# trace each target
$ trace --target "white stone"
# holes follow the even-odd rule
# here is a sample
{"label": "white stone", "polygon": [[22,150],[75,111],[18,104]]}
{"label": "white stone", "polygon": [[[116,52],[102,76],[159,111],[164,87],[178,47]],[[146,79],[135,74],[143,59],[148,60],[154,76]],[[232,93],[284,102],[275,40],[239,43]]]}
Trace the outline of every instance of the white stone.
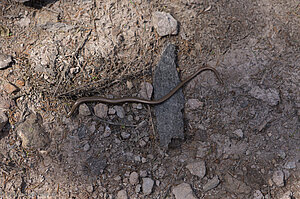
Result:
{"label": "white stone", "polygon": [[177,22],[169,13],[161,12],[154,12],[153,15],[153,25],[159,35],[159,36],[176,35],[178,32]]}

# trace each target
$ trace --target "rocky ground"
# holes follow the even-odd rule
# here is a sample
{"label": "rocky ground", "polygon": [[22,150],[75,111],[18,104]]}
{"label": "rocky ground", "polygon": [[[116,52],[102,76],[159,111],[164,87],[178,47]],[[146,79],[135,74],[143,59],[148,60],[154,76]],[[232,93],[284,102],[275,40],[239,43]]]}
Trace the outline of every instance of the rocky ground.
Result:
{"label": "rocky ground", "polygon": [[[0,181],[0,198],[115,198],[119,199],[150,198],[166,198],[171,199],[216,198],[293,199],[300,198],[300,121],[300,3],[296,0],[255,0],[207,1],[185,0],[172,1],[110,0],[105,1],[91,0],[68,1],[60,0],[25,0],[19,1],[5,0],[0,2]],[[75,100],[83,96],[97,95],[112,98],[131,96],[147,97],[151,93],[152,75],[168,42],[177,46],[177,67],[182,80],[207,63],[218,70],[224,83],[220,84],[211,72],[202,73],[184,87],[185,105],[184,112],[184,139],[168,147],[161,146],[157,130],[157,123],[153,106],[136,103],[114,104],[89,103],[81,105],[78,112],[69,119],[66,115]]]}

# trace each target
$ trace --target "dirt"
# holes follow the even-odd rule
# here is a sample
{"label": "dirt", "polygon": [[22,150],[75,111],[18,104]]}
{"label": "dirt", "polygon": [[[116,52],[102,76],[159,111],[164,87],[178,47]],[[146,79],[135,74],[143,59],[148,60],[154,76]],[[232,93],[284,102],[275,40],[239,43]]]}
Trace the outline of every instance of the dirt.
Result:
{"label": "dirt", "polygon": [[[193,197],[203,198],[300,198],[300,29],[300,3],[295,0],[274,0],[248,1],[244,0],[198,1],[194,0],[182,1],[123,1],[109,0],[105,1],[87,0],[74,1],[52,0],[47,1],[33,0],[23,3],[18,3],[11,0],[0,1],[0,53],[13,56],[12,66],[0,70],[0,111],[4,110],[9,120],[0,134],[0,198],[181,198],[173,192],[175,186],[185,183],[183,187],[191,187]],[[93,116],[93,109],[97,103],[88,103],[91,114],[65,117],[74,101],[80,97],[96,95],[110,97],[138,96],[141,83],[152,82],[152,74],[167,43],[174,43],[177,47],[177,66],[182,80],[204,65],[210,65],[219,72],[224,83],[220,84],[211,72],[202,73],[184,87],[185,100],[196,99],[204,105],[192,110],[188,105],[184,108],[185,122],[185,140],[168,149],[160,147],[155,125],[155,117],[151,106],[132,103],[121,104],[126,114],[123,119],[114,112],[114,105],[108,105],[109,115],[103,119]],[[30,133],[30,118],[33,114],[42,119],[35,136],[28,136],[33,147],[40,130],[50,138],[45,148],[26,147],[16,131],[26,125]],[[157,11],[169,13],[179,22],[179,34],[159,37],[152,23],[152,14]],[[193,174],[188,164],[205,161],[205,174],[203,178]],[[209,190],[203,190],[211,179],[219,179],[218,184]],[[16,86],[11,92],[5,89],[7,84]],[[133,171],[138,174],[137,182],[131,178]]]}

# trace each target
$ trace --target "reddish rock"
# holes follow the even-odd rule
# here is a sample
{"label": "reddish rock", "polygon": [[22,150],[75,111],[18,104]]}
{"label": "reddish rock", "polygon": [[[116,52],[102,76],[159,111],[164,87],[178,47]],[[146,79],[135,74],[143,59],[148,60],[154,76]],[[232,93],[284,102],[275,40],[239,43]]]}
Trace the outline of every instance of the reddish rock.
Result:
{"label": "reddish rock", "polygon": [[17,87],[10,83],[6,83],[4,86],[4,90],[8,93],[10,94],[17,91],[19,89]]}
{"label": "reddish rock", "polygon": [[15,84],[16,84],[17,88],[18,86],[19,88],[24,86],[25,84],[26,83],[22,80],[17,80]]}

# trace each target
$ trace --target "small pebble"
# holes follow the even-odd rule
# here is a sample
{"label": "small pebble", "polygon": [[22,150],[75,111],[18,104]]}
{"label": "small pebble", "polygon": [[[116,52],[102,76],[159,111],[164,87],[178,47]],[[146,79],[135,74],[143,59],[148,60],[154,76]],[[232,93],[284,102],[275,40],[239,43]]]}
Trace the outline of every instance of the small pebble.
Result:
{"label": "small pebble", "polygon": [[234,131],[233,134],[237,135],[239,138],[243,138],[244,135],[242,130],[240,129],[238,129]]}
{"label": "small pebble", "polygon": [[91,125],[88,126],[88,130],[92,133],[94,133],[96,129],[96,122],[92,122]]}
{"label": "small pebble", "polygon": [[142,147],[144,147],[148,144],[142,139],[139,140],[139,145]]}
{"label": "small pebble", "polygon": [[84,103],[82,104],[80,104],[79,109],[79,114],[84,116],[88,116],[92,114],[91,113],[89,107]]}
{"label": "small pebble", "polygon": [[118,117],[120,118],[124,118],[125,116],[125,111],[123,107],[121,106],[114,106],[114,108],[116,111]]}
{"label": "small pebble", "polygon": [[86,152],[90,149],[90,145],[87,143],[86,143],[83,148],[84,151]]}
{"label": "small pebble", "polygon": [[8,118],[4,111],[3,112],[0,108],[0,134],[2,130],[7,123],[8,122]]}
{"label": "small pebble", "polygon": [[197,99],[190,99],[187,101],[187,105],[188,105],[190,109],[195,110],[203,107],[204,103],[200,101]]}
{"label": "small pebble", "polygon": [[128,121],[133,121],[133,119],[134,119],[132,115],[128,115],[127,118]]}
{"label": "small pebble", "polygon": [[147,161],[147,159],[143,157],[142,158],[142,163],[146,163]]}
{"label": "small pebble", "polygon": [[190,185],[186,183],[182,183],[173,188],[172,192],[174,195],[176,199],[197,199]]}
{"label": "small pebble", "polygon": [[139,110],[140,110],[144,107],[143,106],[140,102],[139,105],[138,103],[136,108]]}
{"label": "small pebble", "polygon": [[133,87],[133,85],[131,81],[128,81],[126,82],[127,88],[131,90]]}
{"label": "small pebble", "polygon": [[264,197],[260,190],[255,190],[253,195],[253,199],[264,199]]}
{"label": "small pebble", "polygon": [[123,189],[123,190],[118,191],[117,196],[116,198],[119,199],[128,199],[127,191]]}
{"label": "small pebble", "polygon": [[123,139],[127,139],[130,138],[131,135],[129,133],[125,132],[121,132],[121,136]]}
{"label": "small pebble", "polygon": [[130,175],[129,180],[130,184],[135,185],[139,182],[138,181],[139,176],[137,172],[132,172]]}
{"label": "small pebble", "polygon": [[147,171],[145,170],[141,170],[140,172],[140,176],[143,178],[147,176]]}
{"label": "small pebble", "polygon": [[147,126],[147,121],[143,120],[144,121],[140,122],[136,128],[137,129],[142,128]]}
{"label": "small pebble", "polygon": [[105,104],[100,103],[98,104],[94,107],[94,111],[96,116],[103,119],[107,117],[108,110],[108,106]]}
{"label": "small pebble", "polygon": [[157,32],[159,36],[164,37],[162,36],[172,35],[176,35],[178,32],[178,26],[177,22],[169,13],[156,11],[152,14],[153,18],[152,19],[153,25]]}
{"label": "small pebble", "polygon": [[117,138],[115,138],[115,142],[116,144],[120,144],[121,142],[122,141]]}
{"label": "small pebble", "polygon": [[95,190],[94,189],[92,185],[88,185],[90,186],[87,186],[87,190],[90,194],[91,193]]}
{"label": "small pebble", "polygon": [[114,115],[116,112],[117,111],[113,108],[109,108],[108,111],[109,116],[110,115]]}
{"label": "small pebble", "polygon": [[141,187],[142,187],[139,183],[137,186],[136,184],[135,191],[137,193],[139,193],[141,191]]}
{"label": "small pebble", "polygon": [[103,137],[109,137],[111,134],[111,130],[109,126],[106,126],[103,134]]}
{"label": "small pebble", "polygon": [[150,100],[153,92],[153,87],[150,83],[146,82],[142,82],[141,84],[141,88],[139,92],[139,94],[141,98]]}
{"label": "small pebble", "polygon": [[290,162],[286,162],[283,167],[286,169],[295,169],[296,167],[296,162],[292,161]]}
{"label": "small pebble", "polygon": [[2,54],[0,52],[0,69],[4,69],[8,67],[9,67],[12,62],[12,57],[10,55]]}
{"label": "small pebble", "polygon": [[154,160],[154,156],[152,154],[148,154],[147,157],[148,158],[152,160],[153,158]]}
{"label": "small pebble", "polygon": [[283,159],[287,158],[286,157],[286,153],[284,151],[280,150],[278,153],[278,157],[282,158]]}
{"label": "small pebble", "polygon": [[284,174],[284,179],[287,180],[290,176],[290,172],[286,169],[283,170]]}
{"label": "small pebble", "polygon": [[135,156],[135,161],[140,162],[141,161],[141,157],[139,156]]}
{"label": "small pebble", "polygon": [[201,178],[203,178],[204,177],[206,173],[206,169],[205,162],[203,161],[198,161],[200,162],[196,162],[188,164],[186,167],[191,173],[192,174],[197,176]]}
{"label": "small pebble", "polygon": [[272,179],[275,184],[280,187],[283,187],[284,185],[284,175],[283,171],[279,170],[278,170],[274,172],[273,175]]}
{"label": "small pebble", "polygon": [[10,94],[17,91],[19,89],[17,87],[10,83],[5,83],[4,86],[4,90],[9,94]]}
{"label": "small pebble", "polygon": [[23,87],[25,84],[26,83],[22,80],[17,80],[16,82],[16,86],[19,87]]}
{"label": "small pebble", "polygon": [[[71,74],[77,74],[80,70],[80,68],[78,67],[74,67],[76,68],[71,68],[70,71]],[[47,62],[43,61],[42,62],[41,64],[43,65],[47,65]]]}
{"label": "small pebble", "polygon": [[203,187],[203,191],[205,192],[215,188],[216,187],[217,187],[220,182],[219,178],[217,177],[219,176],[215,176],[215,177],[209,180],[208,181]]}
{"label": "small pebble", "polygon": [[160,181],[158,180],[155,181],[156,186],[160,186]]}
{"label": "small pebble", "polygon": [[154,181],[150,178],[143,178],[143,182],[142,186],[143,192],[146,196],[147,195],[151,194],[153,186],[154,186]]}

